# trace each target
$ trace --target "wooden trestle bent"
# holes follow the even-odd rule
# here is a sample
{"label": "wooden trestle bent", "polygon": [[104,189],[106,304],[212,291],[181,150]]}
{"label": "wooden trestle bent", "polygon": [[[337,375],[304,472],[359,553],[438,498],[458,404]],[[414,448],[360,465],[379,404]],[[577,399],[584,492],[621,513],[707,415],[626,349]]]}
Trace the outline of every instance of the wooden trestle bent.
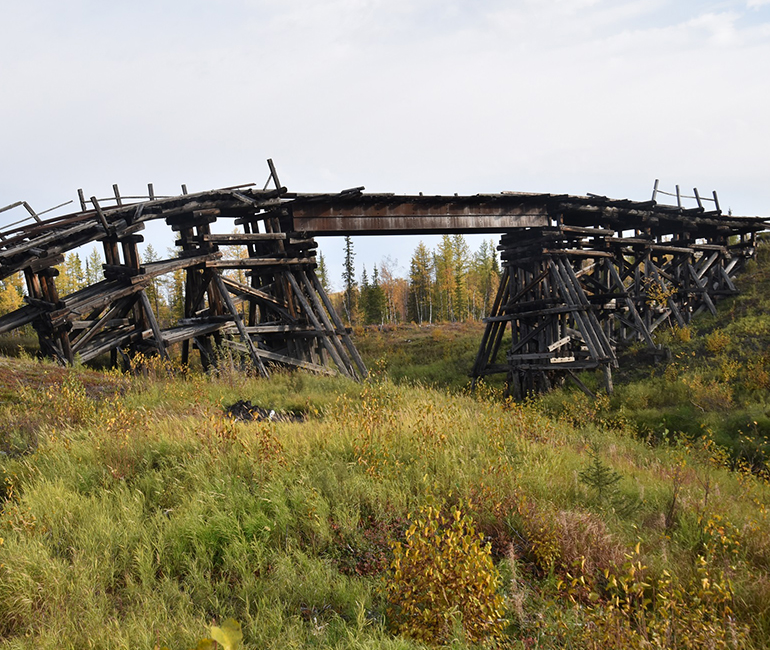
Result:
{"label": "wooden trestle bent", "polygon": [[[82,212],[0,231],[0,279],[23,271],[27,284],[26,305],[0,318],[0,334],[31,323],[38,335],[42,353],[65,363],[91,360],[109,351],[114,362],[140,352],[167,357],[169,345],[182,344],[182,362],[189,362],[192,349],[197,348],[204,368],[232,358],[232,349],[242,354],[256,373],[268,378],[270,365],[297,367],[324,373],[338,373],[359,381],[368,373],[315,274],[315,240],[295,232],[283,209],[285,188],[278,187],[268,190],[238,188],[130,202],[115,189],[115,200],[91,198],[92,210],[81,200]],[[101,242],[104,252],[103,279],[69,295],[59,296],[54,278],[65,253],[92,242]],[[182,274],[184,300],[182,317],[162,328],[146,291],[160,277]],[[163,219],[177,237],[178,252],[175,258],[141,264],[137,245],[147,221]],[[211,226],[224,223],[242,225],[244,233],[212,233]]]}

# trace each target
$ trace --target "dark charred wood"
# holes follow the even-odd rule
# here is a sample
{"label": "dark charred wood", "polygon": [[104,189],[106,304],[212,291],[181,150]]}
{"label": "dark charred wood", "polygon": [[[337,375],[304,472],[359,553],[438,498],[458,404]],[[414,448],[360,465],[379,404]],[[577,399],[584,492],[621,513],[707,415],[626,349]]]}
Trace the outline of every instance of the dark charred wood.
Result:
{"label": "dark charred wood", "polygon": [[102,265],[105,277],[110,278],[110,276],[117,277],[131,277],[146,274],[146,268],[144,267],[135,268],[130,266],[107,264]]}

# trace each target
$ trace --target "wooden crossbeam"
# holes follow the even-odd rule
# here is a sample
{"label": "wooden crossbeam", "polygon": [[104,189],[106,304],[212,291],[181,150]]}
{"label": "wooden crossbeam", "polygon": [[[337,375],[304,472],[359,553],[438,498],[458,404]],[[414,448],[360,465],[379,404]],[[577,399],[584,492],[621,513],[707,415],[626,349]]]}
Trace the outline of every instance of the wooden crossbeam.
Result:
{"label": "wooden crossbeam", "polygon": [[[287,355],[260,349],[257,353],[264,359],[285,365],[298,367],[307,370],[317,373],[327,375],[334,375],[335,373],[328,368],[319,364],[315,364]],[[242,352],[247,352],[246,348],[243,344],[234,341],[226,340],[226,345]]]}
{"label": "wooden crossbeam", "polygon": [[342,321],[333,306],[315,273],[311,270],[306,276],[315,290],[340,335],[344,345],[358,370],[358,376],[362,379],[368,377],[368,372],[364,363],[354,344],[350,338]]}
{"label": "wooden crossbeam", "polygon": [[287,320],[291,321],[295,320],[288,311],[286,301],[280,301],[273,296],[264,291],[249,286],[227,277],[223,275],[222,279],[225,285],[238,296],[255,301],[261,304],[268,306]]}
{"label": "wooden crossbeam", "polygon": [[168,355],[164,343],[161,329],[158,323],[150,302],[145,290],[139,291],[139,300],[146,319],[149,321],[157,349],[163,359],[168,359]]}
{"label": "wooden crossbeam", "polygon": [[[322,334],[323,326],[311,304],[293,274],[287,274],[286,276],[294,291],[295,295],[304,309],[305,314],[310,321],[315,330]],[[339,369],[341,373],[353,379],[352,369],[346,365],[335,346],[330,342],[329,337],[321,335],[320,339],[323,346],[330,355]]]}
{"label": "wooden crossbeam", "polygon": [[706,283],[702,278],[698,277],[698,273],[692,265],[688,263],[687,267],[695,283],[699,289],[702,289],[701,298],[711,313],[711,314],[715,316],[717,312],[708,290]]}
{"label": "wooden crossbeam", "polygon": [[306,257],[300,258],[264,257],[254,257],[256,258],[228,259],[212,260],[205,263],[208,268],[232,269],[250,269],[262,267],[287,266],[315,266],[316,262],[313,258]]}
{"label": "wooden crossbeam", "polygon": [[[499,322],[486,322],[486,324],[475,362],[471,372],[473,379],[473,386],[475,386],[476,380],[493,361],[496,355],[492,355],[498,331],[501,329]],[[504,298],[508,294],[509,269],[506,265],[503,270],[499,285],[490,312],[493,317],[498,314]]]}
{"label": "wooden crossbeam", "polygon": [[617,270],[612,262],[608,261],[606,267],[616,287],[623,295],[623,300],[633,320],[636,330],[642,336],[649,347],[657,348],[652,338],[651,334],[640,315],[633,300],[630,295],[626,292],[626,288]]}
{"label": "wooden crossbeam", "polygon": [[98,320],[88,329],[76,338],[72,344],[73,353],[78,353],[82,348],[100,333],[107,323],[117,317],[120,317],[129,310],[136,298],[132,295],[118,301]]}
{"label": "wooden crossbeam", "polygon": [[268,378],[269,374],[249,334],[246,330],[240,314],[233,303],[228,290],[219,273],[213,273],[213,280],[220,293],[223,300],[232,317],[241,337],[241,339],[253,361],[257,370],[262,377]]}

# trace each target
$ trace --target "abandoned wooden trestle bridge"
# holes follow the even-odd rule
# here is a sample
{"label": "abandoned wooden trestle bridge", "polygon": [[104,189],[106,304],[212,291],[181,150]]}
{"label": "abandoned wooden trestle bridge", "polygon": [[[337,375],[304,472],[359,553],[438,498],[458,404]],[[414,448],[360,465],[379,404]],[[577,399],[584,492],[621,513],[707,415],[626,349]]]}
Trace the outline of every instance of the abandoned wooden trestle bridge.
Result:
{"label": "abandoned wooden trestle bridge", "polygon": [[[657,350],[652,332],[666,322],[684,327],[697,312],[715,310],[715,300],[736,293],[734,277],[754,254],[757,233],[768,226],[763,218],[723,215],[716,196],[668,194],[655,188],[650,201],[617,200],[595,195],[579,196],[509,192],[468,196],[411,196],[364,193],[361,187],[334,194],[295,194],[282,187],[271,160],[270,176],[263,190],[251,185],[202,192],[160,197],[149,184],[147,197],[122,196],[116,184],[109,198],[86,197],[79,189],[80,212],[43,220],[25,201],[1,209],[26,208],[30,215],[0,230],[0,280],[22,271],[26,280],[25,306],[0,317],[0,334],[31,324],[38,334],[41,352],[64,363],[85,362],[110,352],[113,364],[137,352],[167,354],[168,347],[181,342],[183,364],[197,348],[204,368],[217,363],[217,350],[232,348],[247,356],[261,375],[268,376],[270,365],[290,366],[362,379],[367,371],[345,327],[316,276],[314,237],[328,235],[385,235],[443,233],[500,233],[502,277],[471,374],[474,380],[495,373],[506,373],[514,396],[549,388],[556,380],[585,369],[603,369],[609,390],[619,346],[637,340]],[[59,296],[55,281],[65,253],[92,242],[101,242],[104,250],[103,280],[65,296]],[[163,330],[146,292],[157,277],[184,272],[185,297],[183,318]],[[162,219],[177,235],[178,254],[172,259],[141,264],[138,248],[146,222]],[[247,282],[238,282],[222,272],[227,269],[245,269]],[[675,197],[667,204],[656,201],[660,194]],[[225,257],[219,247],[243,253]],[[510,325],[510,342],[502,343]],[[695,202],[684,208],[683,197]]]}

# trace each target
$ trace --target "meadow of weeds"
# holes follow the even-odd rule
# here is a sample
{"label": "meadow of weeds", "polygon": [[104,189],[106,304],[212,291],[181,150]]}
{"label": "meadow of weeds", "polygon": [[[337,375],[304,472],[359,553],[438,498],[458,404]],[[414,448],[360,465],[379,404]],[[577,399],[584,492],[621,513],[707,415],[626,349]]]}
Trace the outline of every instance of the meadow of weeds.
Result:
{"label": "meadow of weeds", "polygon": [[[66,370],[24,359],[1,361],[0,444],[0,648],[192,648],[211,628],[233,618],[242,625],[243,648],[413,648],[436,645],[526,648],[761,648],[770,645],[770,533],[767,483],[745,467],[730,468],[730,456],[709,437],[668,436],[664,444],[639,436],[637,425],[618,416],[607,403],[576,402],[571,412],[549,417],[541,404],[514,404],[484,386],[473,395],[402,384],[378,375],[361,385],[338,379],[277,373],[269,382],[228,372],[222,376],[176,375],[152,364],[131,375],[103,374],[77,368]],[[225,407],[240,400],[294,416],[293,420],[238,422],[225,416]]]}
{"label": "meadow of weeds", "polygon": [[[383,369],[394,382],[414,382],[429,386],[438,386],[456,391],[463,390],[468,384],[468,374],[474,363],[485,326],[480,320],[460,323],[419,324],[415,323],[355,328],[356,345],[369,365]],[[493,376],[489,380],[495,387],[502,388],[504,379],[500,376]]]}

